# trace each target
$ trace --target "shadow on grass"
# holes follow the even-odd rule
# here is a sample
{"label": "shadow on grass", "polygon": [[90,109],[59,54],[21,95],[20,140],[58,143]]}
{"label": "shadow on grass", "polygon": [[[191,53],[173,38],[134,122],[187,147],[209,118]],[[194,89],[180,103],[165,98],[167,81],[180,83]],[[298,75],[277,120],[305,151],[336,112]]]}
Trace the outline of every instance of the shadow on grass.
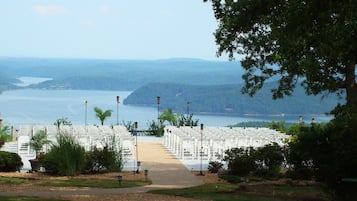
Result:
{"label": "shadow on grass", "polygon": [[233,200],[240,201],[282,201],[286,200],[293,201],[298,201],[302,200],[307,201],[325,201],[329,200],[329,196],[323,192],[323,189],[319,186],[293,186],[285,184],[286,185],[258,184],[260,185],[230,184],[203,184],[205,185],[190,188],[157,190],[150,191],[150,193],[159,194],[171,195],[199,199],[205,199],[217,201],[229,201]]}

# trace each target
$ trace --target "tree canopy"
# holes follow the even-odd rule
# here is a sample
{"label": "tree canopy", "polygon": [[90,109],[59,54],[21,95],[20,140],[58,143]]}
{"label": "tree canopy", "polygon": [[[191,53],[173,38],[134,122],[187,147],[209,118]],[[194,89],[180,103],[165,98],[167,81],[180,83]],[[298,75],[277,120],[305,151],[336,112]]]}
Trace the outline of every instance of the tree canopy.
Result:
{"label": "tree canopy", "polygon": [[227,53],[231,60],[243,55],[242,66],[246,71],[243,77],[245,84],[241,92],[252,95],[263,86],[264,82],[273,77],[279,77],[279,85],[272,92],[274,98],[280,98],[291,94],[297,84],[304,86],[308,94],[330,93],[345,94],[347,106],[357,105],[356,65],[357,55],[357,0],[311,0],[307,1],[302,0],[211,0],[215,16],[218,22],[218,27],[215,33],[216,42],[218,46],[217,56]]}

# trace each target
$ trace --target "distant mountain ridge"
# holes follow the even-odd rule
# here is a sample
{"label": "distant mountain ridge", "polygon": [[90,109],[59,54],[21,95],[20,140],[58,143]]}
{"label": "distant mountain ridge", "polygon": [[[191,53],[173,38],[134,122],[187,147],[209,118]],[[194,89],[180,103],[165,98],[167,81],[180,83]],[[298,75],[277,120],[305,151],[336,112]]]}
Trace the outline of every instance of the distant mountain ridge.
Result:
{"label": "distant mountain ridge", "polygon": [[207,86],[202,86],[186,85],[171,83],[150,83],[136,90],[132,93],[124,100],[124,104],[131,105],[157,107],[156,97],[161,96],[160,107],[173,110],[176,112],[186,113],[187,108],[186,103],[190,102],[189,111],[204,114],[246,115],[283,115],[324,114],[330,111],[336,106],[339,101],[338,97],[333,95],[325,99],[321,99],[321,96],[306,96],[303,87],[297,87],[295,91],[291,97],[286,97],[283,99],[273,100],[270,89],[276,86],[276,82],[267,83],[253,98],[245,94],[241,94],[240,90],[243,85],[238,84]]}
{"label": "distant mountain ridge", "polygon": [[243,71],[240,67],[239,62],[230,62],[208,61],[197,59],[174,59],[152,60],[108,60],[86,59],[51,59],[29,58],[0,58],[0,68],[2,71],[0,79],[4,82],[0,84],[5,89],[11,89],[18,88],[13,84],[17,82],[16,77],[26,76],[29,77],[49,77],[54,79],[42,83],[29,86],[29,88],[48,89],[75,89],[98,90],[127,90],[131,91],[151,82],[175,82],[184,84],[207,85],[211,85],[233,83],[238,83],[242,82],[241,76]]}
{"label": "distant mountain ridge", "polygon": [[[298,87],[292,97],[272,101],[270,90],[276,83],[267,83],[261,91],[253,98],[246,95],[242,95],[240,91],[243,81],[241,77],[244,72],[239,62],[231,62],[209,61],[187,58],[155,60],[109,60],[87,59],[52,59],[30,58],[16,58],[0,57],[0,91],[22,88],[47,89],[107,90],[134,91],[123,103],[133,105],[156,106],[156,97],[161,96],[161,108],[170,108],[177,112],[186,112],[186,102],[190,101],[190,111],[198,113],[205,113],[235,115],[258,115],[262,114],[269,115],[292,114],[322,114],[329,111],[336,106],[338,100],[334,95],[322,101],[320,97],[306,96],[303,89]],[[40,83],[22,87],[15,85],[20,81],[15,78],[24,77],[43,77],[52,79]]]}

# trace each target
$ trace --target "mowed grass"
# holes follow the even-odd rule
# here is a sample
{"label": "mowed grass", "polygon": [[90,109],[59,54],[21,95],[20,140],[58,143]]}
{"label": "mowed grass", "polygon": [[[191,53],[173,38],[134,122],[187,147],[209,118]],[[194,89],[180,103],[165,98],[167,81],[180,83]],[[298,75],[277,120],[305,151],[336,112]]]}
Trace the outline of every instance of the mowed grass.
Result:
{"label": "mowed grass", "polygon": [[[148,185],[151,183],[148,181],[125,181],[125,180],[120,183],[116,180],[112,179],[85,179],[79,178],[57,179],[59,180],[53,179],[34,179],[11,177],[4,177],[0,176],[0,184],[13,185],[28,184],[40,186],[64,187],[77,187],[100,188],[123,188],[136,187],[141,186]],[[65,199],[61,199],[45,198],[25,196],[0,196],[0,201],[68,201]]]}
{"label": "mowed grass", "polygon": [[[233,200],[240,201],[302,201],[326,201],[330,200],[329,196],[323,191],[322,187],[315,185],[297,185],[281,184],[277,185],[273,184],[248,184],[210,183],[195,187],[179,189],[167,189],[150,191],[150,193],[161,194],[185,197],[198,199],[202,199],[218,201],[229,201]],[[45,186],[64,187],[78,187],[101,188],[123,188],[140,186],[149,184],[149,182],[143,181],[123,181],[120,185],[117,180],[111,179],[94,179],[72,178],[58,180],[54,179],[43,180],[8,177],[0,177],[0,184],[28,184]],[[5,201],[42,201],[55,200],[53,199],[46,199],[35,197],[11,196],[0,196],[0,200]],[[58,199],[54,201],[66,201],[63,199]]]}
{"label": "mowed grass", "polygon": [[79,187],[100,188],[121,188],[136,187],[140,186],[149,185],[150,183],[151,182],[141,181],[122,181],[120,184],[118,181],[114,180],[107,180],[91,179],[87,179],[71,178],[67,180],[50,180],[38,183],[42,186],[64,187]]}
{"label": "mowed grass", "polygon": [[22,184],[27,182],[28,180],[28,179],[13,177],[6,177],[0,176],[0,184]]}
{"label": "mowed grass", "polygon": [[292,201],[299,201],[303,200],[310,201],[325,201],[329,200],[329,196],[323,192],[323,189],[319,186],[304,186],[276,185],[267,184],[263,185],[256,185],[222,184],[204,184],[204,185],[196,187],[180,189],[170,189],[149,191],[152,193],[170,195],[179,196],[198,199],[204,199],[216,201],[229,201],[233,200],[240,201],[283,201],[287,200]]}
{"label": "mowed grass", "polygon": [[46,198],[32,197],[22,196],[0,196],[0,200],[3,201],[69,201],[67,200],[62,199]]}
{"label": "mowed grass", "polygon": [[117,180],[111,179],[87,179],[79,178],[57,179],[59,180],[53,179],[40,179],[42,180],[36,179],[32,179],[12,177],[0,177],[0,184],[29,184],[41,186],[65,187],[78,187],[101,188],[123,188],[136,187],[141,186],[148,185],[151,183],[148,181],[127,181],[123,180],[120,184]]}

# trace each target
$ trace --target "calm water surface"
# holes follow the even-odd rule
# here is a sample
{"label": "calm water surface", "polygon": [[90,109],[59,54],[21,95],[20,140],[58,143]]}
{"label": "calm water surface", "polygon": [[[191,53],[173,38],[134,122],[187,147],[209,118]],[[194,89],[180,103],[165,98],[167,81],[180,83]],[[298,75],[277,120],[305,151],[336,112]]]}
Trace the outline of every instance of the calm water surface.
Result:
{"label": "calm water surface", "polygon": [[[52,124],[57,118],[66,117],[74,124],[84,124],[87,115],[87,124],[99,124],[100,122],[95,116],[93,109],[96,106],[104,110],[110,109],[113,110],[112,116],[104,122],[108,125],[117,123],[117,107],[116,96],[120,96],[121,102],[132,92],[128,91],[98,91],[76,90],[15,90],[11,91],[6,91],[0,94],[0,116],[3,120],[4,124],[16,126],[21,125]],[[157,108],[130,106],[124,105],[121,103],[119,105],[118,122],[137,121],[140,128],[147,128],[148,121],[157,120]],[[208,115],[193,115],[194,119],[199,119],[199,123],[203,123],[206,126],[225,126],[245,121],[259,121],[263,120],[268,121],[276,120],[297,121],[297,117],[289,117],[285,116],[277,117],[264,117],[254,118]],[[328,121],[330,117],[314,117],[318,121]],[[87,111],[86,113],[85,101],[88,101]]]}

